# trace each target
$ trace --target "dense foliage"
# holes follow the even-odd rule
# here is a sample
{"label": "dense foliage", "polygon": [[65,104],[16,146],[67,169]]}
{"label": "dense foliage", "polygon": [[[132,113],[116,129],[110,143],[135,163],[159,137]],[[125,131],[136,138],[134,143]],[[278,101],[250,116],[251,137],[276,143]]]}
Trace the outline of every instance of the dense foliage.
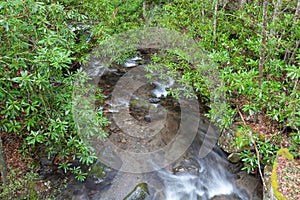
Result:
{"label": "dense foliage", "polygon": [[[248,171],[254,170],[258,165],[256,152],[250,148],[254,144],[258,147],[261,164],[271,163],[279,146],[286,145],[294,155],[299,155],[300,139],[300,97],[299,87],[300,71],[299,66],[300,52],[299,48],[300,28],[297,12],[297,1],[268,1],[267,5],[263,6],[267,1],[254,0],[240,6],[239,1],[194,1],[190,0],[154,1],[131,0],[126,2],[115,0],[111,1],[103,0],[70,0],[54,1],[14,0],[0,2],[0,86],[0,117],[1,131],[7,135],[16,134],[24,139],[24,151],[35,155],[34,148],[40,144],[46,145],[49,155],[59,154],[59,166],[65,170],[73,170],[80,180],[84,178],[79,168],[70,168],[70,161],[78,158],[83,164],[91,164],[95,159],[90,146],[82,141],[74,122],[72,112],[72,94],[75,84],[78,66],[85,62],[90,49],[114,34],[144,26],[160,26],[179,31],[195,39],[199,45],[207,50],[212,60],[219,64],[219,69],[227,91],[228,111],[222,123],[222,127],[229,127],[234,121],[243,122],[235,144],[241,149],[241,156]],[[180,60],[173,64],[174,58],[170,59],[171,54],[162,58],[153,58],[171,68],[183,70],[185,75],[183,80],[192,83],[203,102],[209,106],[209,94],[201,77],[184,61]],[[100,113],[96,126],[105,126],[107,122]],[[104,137],[105,133],[96,131],[91,134],[99,134]],[[266,21],[263,24],[263,13]],[[266,33],[265,44],[263,37]],[[263,7],[268,9],[263,12]]]}
{"label": "dense foliage", "polygon": [[[235,121],[246,121],[246,124],[241,124],[241,134],[237,135],[236,145],[242,150],[241,156],[249,173],[257,167],[257,153],[250,146],[257,145],[261,159],[261,164],[271,164],[280,146],[285,145],[295,154],[299,154],[300,134],[299,130],[300,124],[299,80],[300,76],[299,63],[299,39],[300,27],[297,12],[299,8],[296,1],[286,1],[268,2],[266,14],[266,23],[262,24],[263,6],[263,1],[253,1],[242,6],[238,2],[230,1],[215,1],[211,4],[207,1],[190,1],[174,1],[167,3],[162,6],[160,17],[153,18],[152,25],[158,25],[184,32],[198,41],[200,45],[210,52],[211,58],[218,63],[222,79],[226,82],[227,99],[231,106],[228,110],[227,115],[222,123],[224,127],[229,126]],[[185,79],[192,80],[200,78],[188,67],[185,71]],[[263,45],[263,24],[266,32],[266,43]],[[195,86],[197,91],[201,91],[203,87],[199,84]],[[261,54],[263,47],[266,54]]]}
{"label": "dense foliage", "polygon": [[[89,164],[93,162],[94,158],[91,154],[91,150],[78,136],[77,131],[74,126],[72,111],[72,101],[73,83],[76,78],[76,73],[72,73],[72,67],[78,60],[75,56],[82,53],[86,46],[85,41],[78,41],[76,33],[69,27],[77,23],[84,23],[87,17],[74,10],[68,10],[64,5],[57,3],[45,4],[45,3],[30,1],[8,1],[1,3],[1,57],[0,80],[1,88],[0,95],[2,100],[0,105],[1,115],[1,130],[7,134],[17,134],[24,139],[24,149],[30,153],[36,154],[35,147],[39,144],[46,145],[49,155],[58,154],[60,167],[66,171],[70,165],[69,161],[78,158],[85,164]],[[79,173],[78,168],[73,168],[75,173]]]}

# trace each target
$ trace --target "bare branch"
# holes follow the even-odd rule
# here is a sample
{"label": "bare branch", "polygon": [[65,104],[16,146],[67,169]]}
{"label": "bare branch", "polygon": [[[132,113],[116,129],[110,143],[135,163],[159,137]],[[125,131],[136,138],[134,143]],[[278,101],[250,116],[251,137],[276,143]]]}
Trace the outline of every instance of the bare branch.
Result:
{"label": "bare branch", "polygon": [[217,28],[217,23],[218,17],[217,16],[218,12],[217,14],[218,8],[218,0],[213,1],[215,2],[214,9],[214,14],[213,29],[213,36],[217,35],[216,34]]}
{"label": "bare branch", "polygon": [[[265,183],[261,168],[260,163],[260,157],[258,149],[255,141],[253,137],[252,138],[252,133],[251,131],[249,136],[251,137],[251,140],[254,146],[257,158],[258,166],[259,173],[261,177],[262,182],[265,190],[267,190],[266,183]],[[238,112],[242,120],[245,127],[247,126],[247,125],[242,114],[238,108]]]}

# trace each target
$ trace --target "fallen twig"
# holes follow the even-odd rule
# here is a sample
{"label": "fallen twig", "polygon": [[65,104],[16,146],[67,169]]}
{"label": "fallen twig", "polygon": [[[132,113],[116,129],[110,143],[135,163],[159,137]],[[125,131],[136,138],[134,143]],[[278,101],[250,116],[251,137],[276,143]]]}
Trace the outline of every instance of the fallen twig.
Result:
{"label": "fallen twig", "polygon": [[[260,162],[260,158],[258,149],[255,141],[253,137],[252,136],[252,132],[250,132],[250,134],[251,140],[254,146],[257,158],[258,166],[259,173],[261,177],[263,185],[265,190],[267,190],[267,189],[264,179],[261,169]],[[242,114],[238,108],[238,112],[244,124],[244,126],[248,126],[247,125]]]}

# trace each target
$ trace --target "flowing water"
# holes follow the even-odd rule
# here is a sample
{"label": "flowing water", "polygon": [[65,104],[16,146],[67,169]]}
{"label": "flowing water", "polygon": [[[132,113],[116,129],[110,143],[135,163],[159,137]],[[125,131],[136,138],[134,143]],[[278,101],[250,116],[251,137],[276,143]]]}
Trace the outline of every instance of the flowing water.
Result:
{"label": "flowing water", "polygon": [[[262,199],[260,193],[261,185],[258,179],[247,175],[240,171],[240,165],[229,163],[226,158],[227,155],[217,146],[206,157],[199,156],[199,152],[204,138],[210,128],[210,123],[201,113],[199,116],[199,125],[197,133],[188,149],[172,162],[167,164],[162,168],[154,162],[147,163],[147,165],[153,165],[152,168],[157,170],[138,173],[126,172],[124,165],[126,164],[126,160],[117,156],[108,148],[103,151],[110,155],[112,160],[123,160],[118,163],[119,168],[108,170],[107,173],[109,178],[97,179],[97,181],[91,181],[89,177],[86,183],[80,183],[86,192],[81,192],[81,194],[76,196],[74,192],[70,191],[72,199],[86,199],[123,200],[139,183],[146,183],[149,191],[145,197],[140,199],[177,200],[218,200],[216,199],[257,200]],[[133,94],[127,93],[126,89],[119,94],[115,94],[115,100],[112,99],[112,94],[117,82],[131,69],[137,66],[142,57],[136,57],[133,59],[129,60],[122,66],[116,66],[112,68],[107,68],[94,64],[95,68],[89,70],[89,73],[95,76],[101,76],[99,83],[106,97],[103,104],[99,105],[108,118],[112,123],[107,130],[110,134],[109,141],[119,148],[120,151],[132,151],[138,153],[144,153],[150,151],[154,151],[165,146],[176,137],[176,133],[180,128],[180,123],[183,117],[180,113],[184,108],[178,106],[178,101],[167,96],[166,88],[174,83],[171,79],[168,84],[163,84],[157,80],[139,87]],[[157,115],[164,119],[163,128],[157,125],[162,131],[150,138],[145,137],[143,138],[135,137],[136,126],[146,126],[150,123],[155,124]],[[128,112],[127,118],[122,119],[122,126],[126,126],[126,131],[122,130],[119,124],[115,122],[114,114],[124,111]],[[132,169],[136,163],[130,160],[131,165]],[[126,132],[132,130],[129,135]],[[201,108],[199,112],[204,112]],[[190,131],[188,126],[186,131]],[[218,132],[214,128],[213,132]],[[141,127],[140,132],[144,131]],[[129,79],[134,77],[126,77]],[[195,117],[191,114],[191,118]]]}

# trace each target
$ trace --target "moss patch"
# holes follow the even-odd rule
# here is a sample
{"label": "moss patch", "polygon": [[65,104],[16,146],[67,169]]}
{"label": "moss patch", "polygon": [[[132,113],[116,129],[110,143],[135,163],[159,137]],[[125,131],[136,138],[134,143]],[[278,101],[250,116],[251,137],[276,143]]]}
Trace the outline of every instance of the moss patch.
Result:
{"label": "moss patch", "polygon": [[149,194],[148,185],[145,183],[141,183],[137,185],[132,192],[131,192],[123,199],[126,200],[144,200]]}
{"label": "moss patch", "polygon": [[295,161],[293,157],[286,148],[281,148],[277,153],[277,155],[274,163],[271,177],[272,183],[272,187],[274,191],[275,197],[279,200],[298,200],[300,196],[300,186],[299,188],[300,180],[300,166],[299,162]]}

